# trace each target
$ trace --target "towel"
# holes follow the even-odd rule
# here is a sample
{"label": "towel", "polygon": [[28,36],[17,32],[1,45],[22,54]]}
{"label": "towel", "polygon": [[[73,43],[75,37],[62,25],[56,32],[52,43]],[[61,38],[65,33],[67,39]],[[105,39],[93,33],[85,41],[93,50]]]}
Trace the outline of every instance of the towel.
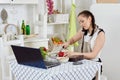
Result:
{"label": "towel", "polygon": [[[72,3],[70,15],[70,19],[69,26],[68,36],[68,40],[76,34],[76,15],[75,11],[76,7],[74,3]],[[74,45],[77,46],[78,46],[78,42],[75,42]]]}

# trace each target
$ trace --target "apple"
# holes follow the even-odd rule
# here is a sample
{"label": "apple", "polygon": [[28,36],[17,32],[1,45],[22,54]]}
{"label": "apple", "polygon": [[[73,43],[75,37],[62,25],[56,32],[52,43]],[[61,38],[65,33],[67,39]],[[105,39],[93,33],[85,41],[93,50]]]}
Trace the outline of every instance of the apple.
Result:
{"label": "apple", "polygon": [[63,57],[64,56],[64,52],[60,51],[58,54],[59,57]]}

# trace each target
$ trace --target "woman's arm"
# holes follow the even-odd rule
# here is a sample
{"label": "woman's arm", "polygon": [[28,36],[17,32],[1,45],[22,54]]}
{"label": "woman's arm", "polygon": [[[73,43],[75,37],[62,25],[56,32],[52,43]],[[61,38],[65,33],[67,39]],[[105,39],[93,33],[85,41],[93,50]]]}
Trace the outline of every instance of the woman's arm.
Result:
{"label": "woman's arm", "polygon": [[87,59],[94,59],[98,54],[102,48],[105,42],[105,36],[104,32],[100,32],[97,37],[95,43],[94,47],[92,52],[86,53],[72,52],[67,52],[68,56],[79,55],[84,55],[84,58]]}
{"label": "woman's arm", "polygon": [[70,45],[81,39],[83,35],[83,32],[80,30],[68,41]]}
{"label": "woman's arm", "polygon": [[64,48],[66,48],[70,45],[79,40],[82,38],[83,34],[81,30],[79,30],[72,38],[63,44]]}

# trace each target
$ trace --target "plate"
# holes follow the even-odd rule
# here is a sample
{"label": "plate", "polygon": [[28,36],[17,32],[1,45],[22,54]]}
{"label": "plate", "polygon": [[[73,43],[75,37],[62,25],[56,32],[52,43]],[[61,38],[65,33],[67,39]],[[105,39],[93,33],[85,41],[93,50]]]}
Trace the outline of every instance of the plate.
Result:
{"label": "plate", "polygon": [[18,35],[19,33],[18,27],[16,25],[12,24],[7,24],[4,29],[4,31],[7,35],[7,33],[11,33],[15,35]]}
{"label": "plate", "polygon": [[58,57],[56,58],[60,61],[58,62],[64,63],[69,61],[69,57]]}

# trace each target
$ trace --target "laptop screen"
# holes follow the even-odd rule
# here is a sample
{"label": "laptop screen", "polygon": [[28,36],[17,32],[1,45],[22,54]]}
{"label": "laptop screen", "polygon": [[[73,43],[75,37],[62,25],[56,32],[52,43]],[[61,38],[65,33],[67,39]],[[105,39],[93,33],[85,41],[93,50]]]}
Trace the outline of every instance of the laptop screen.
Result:
{"label": "laptop screen", "polygon": [[43,60],[40,50],[38,49],[28,47],[24,47],[20,46],[11,45],[12,48],[18,63],[31,62],[32,60],[32,62],[40,60]]}
{"label": "laptop screen", "polygon": [[55,62],[57,63],[53,62],[55,63],[49,65],[49,66],[45,63],[42,57],[40,50],[35,48],[25,47],[13,45],[11,45],[12,48],[18,63],[21,64],[25,65],[30,66],[41,68],[48,69],[46,68],[53,67],[61,64],[58,62],[59,63]]}

